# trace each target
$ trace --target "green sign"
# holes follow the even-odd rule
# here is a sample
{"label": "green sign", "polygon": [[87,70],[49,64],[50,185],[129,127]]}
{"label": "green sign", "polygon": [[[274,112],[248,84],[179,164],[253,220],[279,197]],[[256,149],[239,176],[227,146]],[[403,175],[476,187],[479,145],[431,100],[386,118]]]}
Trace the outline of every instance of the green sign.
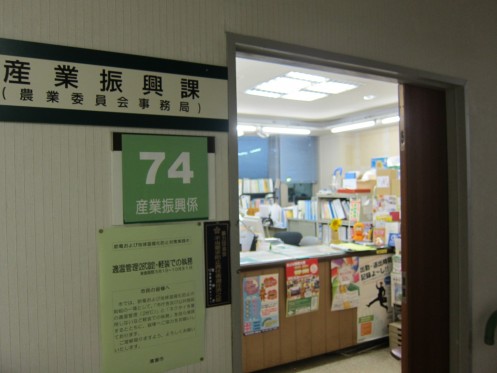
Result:
{"label": "green sign", "polygon": [[204,286],[204,262],[202,237],[203,229],[200,223],[173,223],[157,226],[124,226],[107,229],[100,233],[98,239],[99,248],[102,372],[111,373],[162,372],[183,366],[202,362],[204,354],[205,303]]}
{"label": "green sign", "polygon": [[208,177],[207,138],[203,137],[148,135],[122,134],[122,141],[123,207],[124,221],[126,223],[207,219],[209,210],[208,191]]}

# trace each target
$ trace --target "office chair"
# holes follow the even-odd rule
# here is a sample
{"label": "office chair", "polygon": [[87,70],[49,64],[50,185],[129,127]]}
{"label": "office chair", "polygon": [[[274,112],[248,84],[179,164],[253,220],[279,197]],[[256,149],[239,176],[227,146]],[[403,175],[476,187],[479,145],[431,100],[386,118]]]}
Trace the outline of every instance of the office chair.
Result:
{"label": "office chair", "polygon": [[286,244],[291,245],[298,246],[303,236],[300,232],[286,231],[282,232],[276,232],[273,236],[280,239]]}
{"label": "office chair", "polygon": [[317,237],[313,236],[304,236],[301,240],[299,244],[299,246],[307,246],[320,245],[322,242]]}

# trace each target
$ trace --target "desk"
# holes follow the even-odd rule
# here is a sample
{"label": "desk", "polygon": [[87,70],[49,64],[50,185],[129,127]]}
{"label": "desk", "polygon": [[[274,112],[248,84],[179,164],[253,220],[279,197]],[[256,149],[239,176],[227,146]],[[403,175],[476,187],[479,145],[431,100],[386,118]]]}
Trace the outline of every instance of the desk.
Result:
{"label": "desk", "polygon": [[[244,278],[249,277],[273,274],[278,274],[279,282],[279,327],[274,330],[248,335],[242,335],[243,365],[243,372],[251,372],[323,354],[358,344],[357,331],[357,308],[331,312],[331,297],[330,265],[331,259],[343,258],[349,256],[376,256],[375,250],[350,253],[330,248],[326,245],[303,247],[298,247],[287,245],[282,245],[265,252],[241,252],[241,292]],[[290,317],[286,317],[286,290],[285,275],[286,263],[303,258],[318,258],[320,290],[318,310],[311,312]]]}

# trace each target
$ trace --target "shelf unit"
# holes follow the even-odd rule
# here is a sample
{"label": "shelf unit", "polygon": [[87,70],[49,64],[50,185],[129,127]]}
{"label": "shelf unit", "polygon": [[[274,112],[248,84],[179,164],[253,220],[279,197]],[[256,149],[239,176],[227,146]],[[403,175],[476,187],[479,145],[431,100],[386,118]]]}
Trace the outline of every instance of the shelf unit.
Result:
{"label": "shelf unit", "polygon": [[351,201],[359,201],[360,210],[359,221],[365,224],[372,224],[372,209],[373,201],[371,192],[347,192],[345,193],[318,193],[317,197],[318,201],[317,206],[317,215],[318,237],[325,243],[329,243],[331,239],[331,231],[329,225],[333,218],[338,218],[342,220],[342,225],[339,231],[341,241],[350,241],[352,228],[356,221],[349,221],[349,216]]}
{"label": "shelf unit", "polygon": [[245,178],[238,180],[239,202],[239,207],[240,211],[245,211],[250,208],[259,208],[260,204],[271,204],[275,199],[275,192],[272,179],[249,179]]}

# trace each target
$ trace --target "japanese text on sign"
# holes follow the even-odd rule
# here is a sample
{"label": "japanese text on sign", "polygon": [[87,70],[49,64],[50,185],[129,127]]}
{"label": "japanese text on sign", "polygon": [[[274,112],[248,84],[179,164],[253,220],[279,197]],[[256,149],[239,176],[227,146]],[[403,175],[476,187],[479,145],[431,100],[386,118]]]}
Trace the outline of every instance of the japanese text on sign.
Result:
{"label": "japanese text on sign", "polygon": [[183,76],[175,74],[93,65],[83,63],[49,60],[0,54],[1,79],[0,84],[1,96],[0,103],[4,105],[58,109],[86,110],[108,112],[211,118],[226,118],[226,109],[220,106],[213,97],[226,90],[226,82],[222,80],[202,77]]}

